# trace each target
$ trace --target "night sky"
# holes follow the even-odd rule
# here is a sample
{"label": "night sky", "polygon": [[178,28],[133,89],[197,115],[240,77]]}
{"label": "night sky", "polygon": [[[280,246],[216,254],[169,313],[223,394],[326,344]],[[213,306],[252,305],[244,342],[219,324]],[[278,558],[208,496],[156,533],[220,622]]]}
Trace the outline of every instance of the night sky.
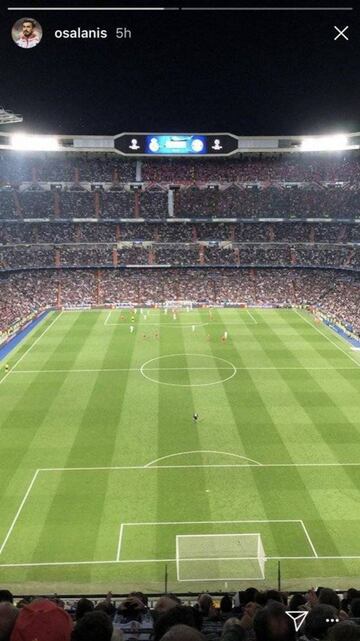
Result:
{"label": "night sky", "polygon": [[[24,123],[17,126],[19,131],[65,134],[115,134],[123,131],[184,132],[207,132],[226,131],[240,135],[277,135],[360,131],[360,8],[351,12],[279,11],[215,11],[109,12],[40,11],[35,8],[50,6],[100,6],[94,1],[20,3],[16,0],[3,0],[0,15],[0,105],[24,115]],[[27,50],[18,48],[11,39],[12,23],[25,16],[33,17],[41,23],[44,33],[42,41],[37,47]],[[55,29],[74,29],[78,27],[87,29],[99,27],[108,31],[108,38],[95,40],[55,39]],[[352,6],[351,0],[315,2],[299,2],[299,6]],[[239,2],[236,6],[296,6],[295,2]],[[219,6],[220,0],[207,3],[196,0],[180,5],[174,0],[169,6]],[[118,40],[115,36],[116,26],[131,29],[132,39]],[[334,24],[342,28],[348,25],[349,42],[340,37],[336,42]],[[7,11],[7,6],[32,6],[32,11]],[[116,6],[142,6],[129,0]],[[165,6],[153,2],[144,6]],[[102,6],[115,6],[112,1]]]}

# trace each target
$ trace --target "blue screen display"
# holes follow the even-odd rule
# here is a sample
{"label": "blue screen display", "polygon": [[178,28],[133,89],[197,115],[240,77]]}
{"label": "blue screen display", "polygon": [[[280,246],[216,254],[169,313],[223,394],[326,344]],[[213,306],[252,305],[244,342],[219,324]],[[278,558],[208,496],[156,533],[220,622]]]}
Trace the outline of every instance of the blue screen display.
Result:
{"label": "blue screen display", "polygon": [[145,149],[146,154],[163,155],[169,154],[173,155],[177,154],[182,155],[201,155],[207,153],[207,140],[206,136],[200,135],[189,135],[185,134],[169,135],[157,135],[155,134],[146,136]]}

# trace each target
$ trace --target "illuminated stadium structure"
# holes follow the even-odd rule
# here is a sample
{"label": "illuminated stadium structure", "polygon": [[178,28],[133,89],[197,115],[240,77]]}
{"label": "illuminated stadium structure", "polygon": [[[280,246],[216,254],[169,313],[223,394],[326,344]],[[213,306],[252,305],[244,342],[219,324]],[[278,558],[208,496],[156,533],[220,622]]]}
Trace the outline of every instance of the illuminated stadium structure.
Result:
{"label": "illuminated stadium structure", "polygon": [[[358,470],[357,402],[360,337],[360,136],[243,138],[227,134],[127,134],[116,136],[30,136],[0,133],[0,384],[5,400],[4,425],[15,425],[14,465],[20,480],[0,497],[5,515],[0,530],[0,569],[6,585],[24,594],[32,580],[39,592],[100,593],[110,584],[119,594],[136,589],[158,593],[168,581],[174,591],[238,590],[256,581],[263,587],[275,586],[281,565],[283,586],[293,591],[307,581],[342,589],[360,575],[360,521],[353,516]],[[324,505],[319,487],[330,495],[329,512]],[[76,528],[67,514],[70,502],[76,518]],[[341,496],[341,520],[333,522],[337,508]],[[25,440],[29,458],[24,466],[22,460]],[[35,445],[38,433],[45,435],[41,446]]]}

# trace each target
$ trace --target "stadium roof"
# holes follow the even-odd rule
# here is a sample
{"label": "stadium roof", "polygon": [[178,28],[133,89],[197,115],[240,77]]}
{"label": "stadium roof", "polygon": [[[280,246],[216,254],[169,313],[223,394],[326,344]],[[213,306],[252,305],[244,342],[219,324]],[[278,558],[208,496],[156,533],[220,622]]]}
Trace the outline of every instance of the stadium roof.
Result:
{"label": "stadium roof", "polygon": [[337,134],[317,136],[238,136],[228,133],[161,133],[129,132],[108,136],[84,135],[44,136],[34,135],[24,132],[10,133],[0,132],[0,149],[5,149],[21,151],[62,151],[95,153],[104,152],[114,152],[126,157],[161,157],[178,156],[199,157],[231,156],[243,153],[265,153],[269,154],[303,152],[335,152],[360,149],[360,132],[348,134]]}

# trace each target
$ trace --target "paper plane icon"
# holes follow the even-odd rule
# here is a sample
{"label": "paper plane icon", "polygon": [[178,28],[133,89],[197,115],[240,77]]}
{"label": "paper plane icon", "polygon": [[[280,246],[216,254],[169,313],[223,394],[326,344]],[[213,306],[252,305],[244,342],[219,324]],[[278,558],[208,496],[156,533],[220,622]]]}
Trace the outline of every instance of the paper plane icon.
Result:
{"label": "paper plane icon", "polygon": [[309,613],[309,611],[286,611],[286,614],[293,620],[296,632],[300,631],[299,630],[306,618]]}

